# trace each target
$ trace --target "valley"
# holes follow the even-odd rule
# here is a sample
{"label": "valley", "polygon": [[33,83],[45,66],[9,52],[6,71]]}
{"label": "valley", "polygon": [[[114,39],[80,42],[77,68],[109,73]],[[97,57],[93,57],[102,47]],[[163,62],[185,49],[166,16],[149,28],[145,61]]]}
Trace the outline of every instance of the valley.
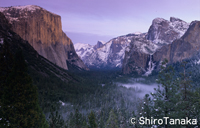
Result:
{"label": "valley", "polygon": [[[200,62],[200,21],[194,21],[188,23],[178,18],[170,17],[169,21],[162,18],[154,18],[148,32],[142,33],[132,33],[111,39],[107,42],[102,41],[98,41],[96,45],[84,44],[80,43],[74,44],[68,36],[63,32],[62,28],[61,17],[41,7],[34,5],[23,6],[0,7],[0,84],[0,127],[14,127],[63,128],[122,128],[143,127],[147,128],[152,127],[170,127],[181,128],[181,125],[171,126],[167,124],[141,125],[137,123],[134,125],[129,122],[130,117],[147,117],[160,118],[167,117],[180,119],[187,117],[199,120],[195,125],[186,125],[186,127],[198,127],[200,119]],[[20,120],[16,117],[20,117]]]}

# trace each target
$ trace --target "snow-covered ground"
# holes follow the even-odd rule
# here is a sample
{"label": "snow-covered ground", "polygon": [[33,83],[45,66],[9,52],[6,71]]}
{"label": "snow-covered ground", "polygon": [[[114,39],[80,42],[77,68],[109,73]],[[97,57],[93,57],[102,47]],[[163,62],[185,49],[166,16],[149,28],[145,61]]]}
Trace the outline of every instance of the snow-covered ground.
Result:
{"label": "snow-covered ground", "polygon": [[5,42],[3,40],[5,39],[1,38],[0,39],[0,44],[3,44]]}

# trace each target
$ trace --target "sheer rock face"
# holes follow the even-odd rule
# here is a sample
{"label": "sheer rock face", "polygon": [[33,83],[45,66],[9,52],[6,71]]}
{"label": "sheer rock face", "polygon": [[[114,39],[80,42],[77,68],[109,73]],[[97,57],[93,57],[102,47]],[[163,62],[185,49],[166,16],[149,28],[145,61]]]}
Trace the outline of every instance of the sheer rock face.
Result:
{"label": "sheer rock face", "polygon": [[74,49],[73,43],[72,42],[66,35],[62,30],[61,20],[60,16],[52,13],[38,6],[32,5],[28,5],[26,6],[18,6],[12,7],[0,8],[0,10],[6,17],[12,25],[13,27],[12,26],[13,31],[20,35],[23,39],[28,41],[38,53],[52,62],[61,67],[65,69],[68,69],[66,61],[70,61],[69,62],[78,66],[81,68],[87,69],[87,68],[82,61],[77,55]]}
{"label": "sheer rock face", "polygon": [[136,72],[140,75],[145,73],[149,59],[150,56],[156,49],[157,48],[155,44],[148,40],[146,40],[146,34],[140,34],[140,35],[133,37],[133,38],[129,46],[129,47],[126,48],[125,56],[123,61],[122,70],[124,74],[129,74],[135,72]]}
{"label": "sheer rock face", "polygon": [[[77,81],[76,79],[65,70],[57,66],[48,60],[38,54],[38,53],[28,42],[28,41],[22,39],[19,35],[12,31],[12,26],[6,18],[3,13],[0,12],[0,52],[2,52],[2,46],[5,42],[9,43],[5,46],[9,47],[9,51],[11,54],[15,54],[18,50],[21,50],[23,54],[25,60],[29,68],[30,72],[34,71],[34,74],[43,75],[43,76],[48,78],[48,77],[53,75],[56,77],[57,77],[63,81],[67,82],[72,81]],[[6,57],[5,55],[4,57]]]}

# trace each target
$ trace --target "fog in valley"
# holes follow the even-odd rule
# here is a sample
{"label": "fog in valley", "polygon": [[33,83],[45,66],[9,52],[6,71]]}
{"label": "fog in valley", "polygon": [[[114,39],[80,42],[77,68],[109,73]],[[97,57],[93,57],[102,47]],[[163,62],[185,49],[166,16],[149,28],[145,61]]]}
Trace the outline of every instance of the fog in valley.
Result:
{"label": "fog in valley", "polygon": [[132,79],[128,79],[126,83],[116,82],[117,85],[121,87],[124,87],[130,90],[130,89],[133,90],[134,96],[135,96],[142,99],[143,97],[144,99],[145,94],[151,94],[149,93],[154,92],[154,88],[157,88],[158,87],[158,83],[154,82],[156,81],[152,82],[147,82],[147,79],[143,78],[130,78]]}
{"label": "fog in valley", "polygon": [[158,86],[158,84],[154,83],[150,84],[136,83],[129,83],[125,84],[121,83],[118,83],[119,86],[121,86],[125,87],[129,89],[130,88],[134,89],[136,94],[135,95],[140,98],[142,98],[146,95],[144,94],[151,94],[149,93],[154,92],[154,88],[157,88]]}

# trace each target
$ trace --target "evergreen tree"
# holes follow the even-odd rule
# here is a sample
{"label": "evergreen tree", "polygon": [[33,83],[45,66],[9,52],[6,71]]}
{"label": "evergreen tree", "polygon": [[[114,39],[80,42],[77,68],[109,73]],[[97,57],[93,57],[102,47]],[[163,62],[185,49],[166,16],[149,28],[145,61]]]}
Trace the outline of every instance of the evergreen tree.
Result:
{"label": "evergreen tree", "polygon": [[4,91],[4,87],[6,86],[6,80],[8,77],[9,73],[10,73],[13,66],[13,61],[14,59],[12,53],[11,53],[9,48],[10,46],[9,44],[5,39],[3,45],[0,44],[0,51],[1,49],[0,54],[0,103],[3,103],[1,102]]}
{"label": "evergreen tree", "polygon": [[198,122],[197,126],[200,126],[200,88],[197,88],[194,93],[194,99],[193,97],[192,101],[194,104],[195,105],[191,106],[192,112],[192,118],[195,119],[196,118]]}
{"label": "evergreen tree", "polygon": [[89,127],[87,128],[97,128],[96,120],[95,119],[95,115],[93,111],[90,111],[92,112],[88,115],[89,123]]}
{"label": "evergreen tree", "polygon": [[[189,74],[191,73],[186,73],[186,66],[187,62],[183,61],[182,64],[183,69],[183,73],[181,73],[180,87],[180,91],[179,93],[180,97],[178,98],[180,98],[178,102],[177,103],[177,114],[179,117],[180,118],[184,118],[188,117],[189,118],[193,118],[193,116],[195,113],[194,109],[196,106],[195,107],[193,99],[195,99],[194,94],[195,94],[192,90],[192,80],[191,82]],[[186,126],[186,127],[190,127],[188,126],[190,125]]]}
{"label": "evergreen tree", "polygon": [[38,103],[38,97],[37,90],[36,86],[33,86],[31,77],[27,74],[27,66],[25,61],[23,57],[22,51],[17,51],[13,59],[12,55],[9,50],[9,46],[7,42],[5,41],[3,45],[3,49],[1,49],[2,53],[1,51],[0,57],[1,61],[0,69],[1,74],[0,78],[2,83],[0,88],[4,91],[1,92],[0,107],[0,112],[1,118],[0,123],[0,127],[23,128],[41,128],[48,127],[47,123],[45,119],[44,115],[41,110]]}
{"label": "evergreen tree", "polygon": [[99,128],[104,128],[104,122],[103,117],[101,117],[99,123]]}
{"label": "evergreen tree", "polygon": [[72,112],[70,115],[69,127],[72,128],[82,128],[82,126],[85,127],[85,121],[86,123],[84,116],[80,113],[78,109],[76,109],[74,115]]}
{"label": "evergreen tree", "polygon": [[[177,115],[176,110],[176,103],[177,103],[180,96],[179,94],[178,96],[179,82],[176,78],[173,67],[171,66],[166,66],[168,62],[166,59],[165,61],[163,61],[161,68],[161,73],[160,71],[158,82],[160,85],[157,86],[159,87],[155,89],[155,93],[151,93],[152,97],[152,101],[151,114],[154,118],[158,119],[162,119],[164,117],[176,118]],[[165,128],[166,128],[170,125],[165,124]]]}
{"label": "evergreen tree", "polygon": [[62,116],[57,113],[59,112],[55,110],[57,109],[52,105],[49,118],[49,125],[50,127],[48,128],[64,128],[65,127],[64,122],[64,120],[60,117]]}
{"label": "evergreen tree", "polygon": [[143,116],[149,118],[149,119],[153,116],[151,115],[152,113],[151,111],[152,107],[152,102],[150,97],[149,94],[146,94],[144,98],[143,108],[142,106],[141,110],[142,109],[141,111]]}
{"label": "evergreen tree", "polygon": [[106,124],[105,128],[118,128],[118,125],[117,118],[113,109],[111,109],[109,113],[109,117]]}
{"label": "evergreen tree", "polygon": [[[157,119],[160,119],[164,117],[168,117],[174,119],[182,119],[187,117],[193,119],[197,118],[198,120],[199,118],[199,109],[200,103],[198,98],[200,95],[198,91],[192,91],[192,86],[190,78],[187,74],[185,70],[185,67],[186,63],[182,62],[184,69],[184,70],[180,78],[175,75],[174,70],[172,66],[168,66],[166,67],[167,62],[166,59],[163,63],[160,74],[159,73],[159,78],[158,82],[161,84],[155,89],[155,93],[151,93],[152,97],[152,99],[147,96],[144,98],[145,104],[142,108],[143,110],[141,115],[149,118],[151,116]],[[169,122],[168,121],[168,126],[166,123],[164,126],[165,128],[169,127]],[[175,125],[177,126],[170,126],[171,127],[175,127],[177,128],[182,126],[178,125]],[[185,127],[190,127],[189,125]],[[149,103],[146,102],[148,101]]]}

